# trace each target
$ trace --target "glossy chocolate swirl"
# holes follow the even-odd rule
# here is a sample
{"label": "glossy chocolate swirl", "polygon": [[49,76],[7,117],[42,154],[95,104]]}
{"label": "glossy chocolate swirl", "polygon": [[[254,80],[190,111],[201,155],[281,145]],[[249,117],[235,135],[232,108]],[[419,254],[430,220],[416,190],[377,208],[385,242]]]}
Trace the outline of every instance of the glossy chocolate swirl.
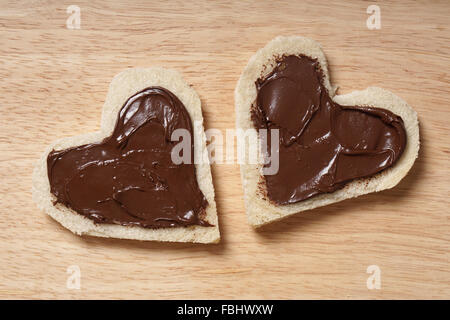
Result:
{"label": "glossy chocolate swirl", "polygon": [[299,202],[319,194],[333,192],[354,179],[370,177],[393,165],[403,153],[406,145],[406,134],[402,119],[388,110],[370,107],[352,106],[341,106],[333,101],[323,83],[324,77],[318,61],[304,56],[284,56],[279,59],[273,71],[263,78],[256,80],[257,98],[252,110],[252,120],[256,128],[271,129],[279,129],[279,170],[277,174],[264,176],[267,195],[269,199],[277,204],[287,204]]}
{"label": "glossy chocolate swirl", "polygon": [[[160,228],[197,225],[210,226],[203,218],[208,203],[198,185],[195,166],[193,161],[194,151],[194,136],[190,116],[182,103],[172,92],[160,87],[149,87],[129,98],[122,107],[112,135],[99,143],[88,144],[60,151],[52,151],[47,157],[48,175],[52,194],[56,195],[56,203],[60,203],[87,217],[97,223],[104,223],[126,225],[135,225],[147,228]],[[171,159],[171,151],[176,142],[171,142],[171,134],[176,129],[187,129],[191,136],[191,152],[192,158],[190,164],[174,164]]]}

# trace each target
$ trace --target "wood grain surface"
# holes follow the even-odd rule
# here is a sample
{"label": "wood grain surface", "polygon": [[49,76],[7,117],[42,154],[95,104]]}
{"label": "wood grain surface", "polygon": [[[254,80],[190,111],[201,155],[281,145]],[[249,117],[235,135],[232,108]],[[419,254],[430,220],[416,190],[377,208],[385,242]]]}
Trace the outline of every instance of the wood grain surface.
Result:
{"label": "wood grain surface", "polygon": [[[381,12],[381,30],[369,30],[366,25],[368,2],[332,1],[175,1],[110,2],[86,1],[6,1],[0,0],[0,298],[137,298],[141,299],[202,298],[338,298],[348,299],[450,298],[449,245],[450,172],[449,149],[450,105],[449,72],[450,58],[450,1],[378,2]],[[404,98],[419,113],[422,143],[419,158],[406,178],[395,189],[365,196],[300,214],[255,232],[246,222],[238,165],[214,165],[212,169],[222,237],[220,245],[172,244],[80,237],[69,232],[37,209],[31,198],[31,175],[34,164],[46,146],[55,139],[97,130],[99,126],[101,109],[110,81],[115,74],[129,67],[163,66],[178,69],[201,96],[206,128],[234,128],[234,88],[242,70],[253,53],[277,35],[303,35],[322,43],[330,65],[332,81],[343,93],[373,85],[385,88]],[[81,30],[71,30],[66,27],[67,7],[72,4],[81,7]],[[366,285],[368,265],[377,265],[381,271],[381,289],[369,290]],[[67,288],[67,267],[77,264],[82,272],[80,290]]]}

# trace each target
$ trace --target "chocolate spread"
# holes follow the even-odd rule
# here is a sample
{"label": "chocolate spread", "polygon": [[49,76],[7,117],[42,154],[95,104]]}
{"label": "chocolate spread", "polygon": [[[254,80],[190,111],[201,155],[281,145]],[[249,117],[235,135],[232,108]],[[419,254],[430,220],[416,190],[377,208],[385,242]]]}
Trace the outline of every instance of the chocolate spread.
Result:
{"label": "chocolate spread", "polygon": [[[190,117],[182,102],[171,92],[161,87],[149,87],[137,93],[128,99],[121,109],[112,135],[97,143],[88,144],[60,151],[52,151],[47,157],[48,175],[52,194],[56,196],[55,204],[60,203],[87,217],[97,223],[104,223],[126,225],[136,225],[147,228],[160,228],[195,225],[210,226],[208,222],[203,220],[208,203],[198,185],[193,157],[194,153],[193,129]],[[171,134],[176,129],[187,129],[191,136],[191,163],[175,165],[171,159],[171,150],[176,142],[171,142]]]}
{"label": "chocolate spread", "polygon": [[272,72],[256,81],[257,97],[252,109],[252,121],[257,129],[279,129],[279,171],[274,175],[265,175],[263,180],[267,197],[276,204],[287,204],[299,202],[319,194],[333,192],[354,179],[370,177],[393,165],[400,157],[406,146],[406,134],[402,119],[388,110],[373,107],[351,106],[342,106],[333,101],[324,85],[324,76],[318,61],[308,56],[281,56]]}

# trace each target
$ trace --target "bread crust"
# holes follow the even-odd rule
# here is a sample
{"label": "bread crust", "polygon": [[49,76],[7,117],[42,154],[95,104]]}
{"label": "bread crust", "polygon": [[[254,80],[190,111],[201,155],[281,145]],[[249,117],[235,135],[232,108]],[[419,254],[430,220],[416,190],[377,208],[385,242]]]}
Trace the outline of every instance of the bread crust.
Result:
{"label": "bread crust", "polygon": [[[140,68],[128,69],[115,76],[112,81],[103,107],[100,131],[61,139],[56,141],[46,148],[34,169],[32,190],[33,198],[38,207],[75,234],[126,239],[166,241],[175,242],[217,243],[220,239],[217,213],[210,167],[206,151],[206,139],[203,127],[203,119],[200,98],[193,88],[188,85],[177,71],[154,67],[155,68]],[[134,94],[150,86],[161,86],[175,94],[185,106],[191,118],[194,130],[195,156],[204,159],[200,164],[196,164],[196,173],[199,186],[209,204],[206,210],[205,220],[215,226],[211,227],[197,226],[151,229],[135,226],[126,226],[110,224],[96,224],[91,220],[60,204],[53,205],[55,197],[50,191],[50,186],[47,174],[47,156],[53,150],[59,150],[85,144],[99,142],[112,133],[120,110],[126,100]]]}
{"label": "bread crust", "polygon": [[251,57],[238,82],[235,91],[236,127],[244,130],[254,128],[251,118],[250,109],[257,96],[255,81],[271,72],[276,64],[276,58],[285,55],[304,55],[318,60],[324,75],[324,84],[334,101],[344,106],[348,105],[371,106],[389,110],[398,115],[403,119],[407,135],[407,145],[400,159],[391,167],[369,178],[355,180],[349,183],[343,188],[332,193],[322,194],[294,204],[284,205],[276,205],[264,198],[260,183],[262,165],[242,164],[240,168],[246,209],[249,224],[256,228],[300,212],[327,205],[358,196],[391,188],[398,184],[403,177],[408,173],[418,155],[420,143],[419,138],[419,126],[417,114],[406,102],[389,91],[376,87],[370,87],[361,91],[356,91],[343,95],[335,95],[336,87],[332,86],[330,82],[327,62],[320,44],[311,39],[297,36],[284,37],[280,36],[271,41]]}

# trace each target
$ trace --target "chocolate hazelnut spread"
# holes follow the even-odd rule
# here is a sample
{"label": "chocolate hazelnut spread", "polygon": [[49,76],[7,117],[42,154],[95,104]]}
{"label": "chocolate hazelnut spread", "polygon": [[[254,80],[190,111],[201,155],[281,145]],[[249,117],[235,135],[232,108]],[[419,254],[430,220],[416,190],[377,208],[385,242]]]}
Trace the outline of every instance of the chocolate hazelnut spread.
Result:
{"label": "chocolate hazelnut spread", "polygon": [[266,76],[256,81],[257,97],[251,111],[252,121],[257,129],[279,129],[279,170],[276,174],[263,176],[266,194],[270,201],[281,205],[299,202],[319,194],[328,193],[335,191],[354,179],[370,177],[393,165],[403,153],[406,145],[406,134],[402,118],[387,110],[378,108],[361,106],[342,106],[333,101],[323,83],[324,75],[317,60],[304,56],[291,56],[278,57],[275,68]]}
{"label": "chocolate hazelnut spread", "polygon": [[208,203],[198,185],[194,161],[177,165],[171,161],[171,151],[175,142],[171,142],[171,134],[176,129],[187,129],[191,136],[191,155],[194,156],[194,139],[191,119],[184,105],[172,92],[160,87],[149,87],[137,93],[128,99],[121,109],[112,135],[97,143],[88,144],[60,151],[52,151],[47,158],[48,176],[52,193],[56,196],[55,204],[60,203],[97,223],[104,223],[126,225],[135,225],[147,228],[161,228],[196,225],[211,226],[203,219]]}

